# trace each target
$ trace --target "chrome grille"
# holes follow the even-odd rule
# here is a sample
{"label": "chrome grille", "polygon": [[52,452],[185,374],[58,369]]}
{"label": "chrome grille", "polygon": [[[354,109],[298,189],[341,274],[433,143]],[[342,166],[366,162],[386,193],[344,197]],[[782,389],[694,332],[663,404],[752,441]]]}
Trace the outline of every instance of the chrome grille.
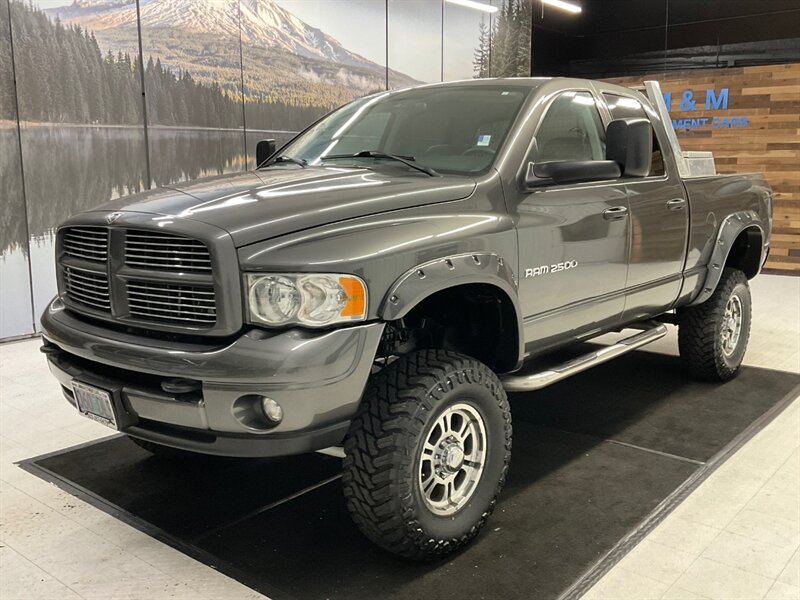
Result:
{"label": "chrome grille", "polygon": [[125,263],[129,266],[136,268],[198,273],[211,273],[212,268],[209,251],[201,241],[163,232],[139,230],[128,230],[125,235]]}
{"label": "chrome grille", "polygon": [[62,239],[62,248],[66,255],[71,256],[75,258],[97,262],[106,262],[108,255],[108,232],[106,228],[100,227],[88,227],[73,227],[65,230]]}
{"label": "chrome grille", "polygon": [[70,266],[64,266],[63,270],[65,291],[73,301],[87,306],[93,309],[110,313],[111,307],[108,278],[105,273],[99,273]]}
{"label": "chrome grille", "polygon": [[217,306],[217,278],[221,277],[228,282],[236,279],[236,274],[214,274],[209,242],[167,231],[128,228],[118,222],[109,227],[97,225],[74,225],[61,229],[58,234],[58,269],[60,292],[67,307],[73,311],[120,322],[127,325],[174,331],[182,329],[196,331],[201,328],[211,335],[223,330],[230,333],[237,326],[226,314],[225,305]]}
{"label": "chrome grille", "polygon": [[212,286],[170,284],[157,282],[129,281],[127,285],[129,315],[144,320],[151,320],[208,326],[213,325],[217,320],[215,294]]}

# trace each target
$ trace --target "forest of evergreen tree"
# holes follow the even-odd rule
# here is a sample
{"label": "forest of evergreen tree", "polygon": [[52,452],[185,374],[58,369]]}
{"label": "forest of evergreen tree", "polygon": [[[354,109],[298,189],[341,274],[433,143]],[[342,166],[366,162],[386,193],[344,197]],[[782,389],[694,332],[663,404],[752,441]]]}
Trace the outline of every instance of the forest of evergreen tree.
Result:
{"label": "forest of evergreen tree", "polygon": [[528,0],[506,0],[493,20],[491,27],[482,20],[479,26],[479,34],[478,45],[475,50],[473,63],[474,77],[478,78],[489,77],[526,77],[531,75],[532,3]]}
{"label": "forest of evergreen tree", "polygon": [[[110,51],[103,55],[93,33],[76,26],[66,26],[58,21],[53,22],[35,6],[20,2],[11,2],[19,116],[20,120],[60,123],[126,125],[142,125],[141,78],[139,57]],[[150,56],[144,68],[144,83],[147,96],[148,122],[161,125],[231,128],[242,128],[242,103],[240,91],[224,89],[216,81],[208,84],[196,81],[188,71],[174,72]],[[294,106],[275,101],[267,102],[257,98],[245,98],[249,128],[301,129],[332,107]],[[3,85],[0,89],[0,120],[14,119],[14,89]],[[11,47],[7,35],[0,37],[0,64],[11,65]],[[8,31],[8,13],[0,9],[0,31]]]}

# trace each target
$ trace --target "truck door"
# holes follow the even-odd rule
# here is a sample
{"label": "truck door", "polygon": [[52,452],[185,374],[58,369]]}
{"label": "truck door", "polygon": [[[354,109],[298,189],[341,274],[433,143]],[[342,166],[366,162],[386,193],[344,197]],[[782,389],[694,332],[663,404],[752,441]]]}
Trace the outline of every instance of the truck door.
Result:
{"label": "truck door", "polygon": [[[526,353],[538,352],[615,324],[621,318],[627,269],[628,225],[625,185],[619,180],[569,184],[542,183],[512,192],[518,195],[509,202],[509,208],[517,219],[519,247],[519,279],[520,301],[525,320]],[[594,95],[588,90],[564,91],[553,98],[536,127],[526,164],[562,160],[603,160],[605,156],[605,132]]]}
{"label": "truck door", "polygon": [[[668,147],[667,139],[659,139],[660,127],[654,127],[653,150],[649,177],[625,179],[630,211],[630,258],[627,278],[624,320],[631,321],[659,314],[669,309],[675,301],[680,291],[685,257],[689,219],[689,208],[684,188],[673,162],[664,160],[661,149]],[[650,118],[637,98],[608,92],[602,92],[612,119],[629,118]]]}

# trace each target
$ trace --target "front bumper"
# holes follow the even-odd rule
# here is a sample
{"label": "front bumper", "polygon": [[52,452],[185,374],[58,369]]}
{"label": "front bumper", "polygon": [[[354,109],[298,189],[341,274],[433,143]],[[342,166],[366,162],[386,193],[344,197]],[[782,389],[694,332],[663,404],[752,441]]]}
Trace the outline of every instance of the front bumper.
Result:
{"label": "front bumper", "polygon": [[[73,378],[114,392],[125,414],[119,419],[121,431],[157,443],[198,452],[232,456],[275,456],[312,451],[340,443],[356,410],[368,378],[385,324],[378,322],[321,332],[295,329],[272,333],[257,328],[219,346],[163,341],[111,330],[74,317],[55,299],[42,316],[43,335],[50,368],[63,387],[66,398],[75,404],[70,392]],[[267,396],[279,402],[285,414],[280,424],[270,429],[249,428],[236,416],[233,403],[243,396],[255,394]],[[174,377],[197,382],[197,390],[178,394],[164,392],[160,382]]]}

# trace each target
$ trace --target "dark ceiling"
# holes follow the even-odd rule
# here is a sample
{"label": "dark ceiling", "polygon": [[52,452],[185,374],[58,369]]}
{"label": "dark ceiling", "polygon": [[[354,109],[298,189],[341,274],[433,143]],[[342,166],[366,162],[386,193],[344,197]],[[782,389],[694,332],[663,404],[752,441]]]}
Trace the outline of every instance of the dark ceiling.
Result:
{"label": "dark ceiling", "polygon": [[750,45],[770,40],[800,39],[800,0],[568,0],[581,5],[582,13],[576,15],[542,4],[540,0],[531,0],[533,4],[534,48],[534,65],[538,55],[540,66],[545,69],[575,61],[596,61],[605,58],[619,57],[697,47],[718,47],[731,44]]}

